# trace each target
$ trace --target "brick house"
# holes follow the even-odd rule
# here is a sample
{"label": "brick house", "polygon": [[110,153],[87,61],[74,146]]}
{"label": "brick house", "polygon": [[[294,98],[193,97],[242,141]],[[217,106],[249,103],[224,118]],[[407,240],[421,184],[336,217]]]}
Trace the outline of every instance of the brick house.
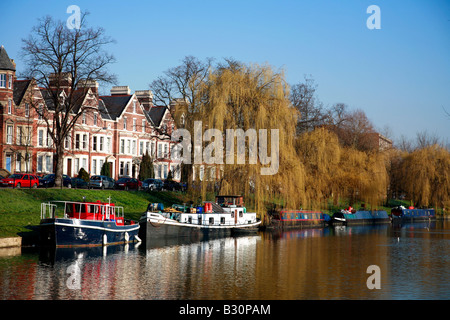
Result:
{"label": "brick house", "polygon": [[[92,175],[99,174],[104,163],[108,161],[111,165],[111,175],[115,180],[122,176],[138,177],[142,156],[147,151],[151,154],[154,163],[155,177],[163,179],[167,177],[168,171],[172,170],[174,180],[180,181],[180,163],[169,158],[174,143],[168,138],[176,126],[168,109],[164,107],[153,106],[151,91],[145,90],[131,94],[128,86],[112,87],[110,96],[99,96],[97,81],[82,82],[73,94],[77,98],[78,108],[83,108],[83,112],[64,142],[63,173],[74,177],[82,167]],[[48,112],[50,120],[53,102],[47,89],[37,87],[35,80],[17,80],[15,75],[16,67],[14,61],[10,59],[2,45],[0,53],[0,167],[10,172],[28,172],[43,174],[54,172],[54,149],[52,140],[47,131],[47,124],[39,115],[35,108],[41,112]],[[60,96],[65,97],[64,91]],[[68,76],[67,81],[72,81]]]}

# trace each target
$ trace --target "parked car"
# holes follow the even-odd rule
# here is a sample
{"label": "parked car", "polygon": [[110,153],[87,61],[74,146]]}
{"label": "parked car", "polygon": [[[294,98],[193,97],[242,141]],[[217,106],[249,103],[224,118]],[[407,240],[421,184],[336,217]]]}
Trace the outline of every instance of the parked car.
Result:
{"label": "parked car", "polygon": [[15,173],[17,174],[12,174],[6,178],[2,179],[0,183],[1,183],[2,186],[7,187],[12,187],[16,188],[27,187],[37,188],[39,185],[39,181],[38,177],[32,174],[27,174]]}
{"label": "parked car", "polygon": [[186,185],[182,183],[174,181],[170,181],[166,180],[167,181],[164,181],[163,189],[165,190],[172,191],[185,191],[186,189]]}
{"label": "parked car", "polygon": [[142,187],[142,182],[137,179],[133,178],[126,177],[122,177],[116,181],[115,186],[116,189],[125,189],[123,190],[135,189],[140,190]]}
{"label": "parked car", "polygon": [[90,188],[97,188],[106,189],[106,188],[110,189],[114,188],[115,184],[115,183],[114,179],[111,178],[106,176],[100,175],[95,175],[90,178],[89,187]]}
{"label": "parked car", "polygon": [[148,178],[149,179],[145,179],[142,183],[142,186],[144,190],[157,191],[161,191],[163,187],[163,183],[162,181],[158,179]]}
{"label": "parked car", "polygon": [[[44,188],[50,187],[54,187],[55,183],[55,179],[56,175],[54,174],[48,174],[40,178],[39,179],[39,187],[46,187]],[[63,186],[66,187],[71,188],[72,184],[71,178],[67,175],[63,174]]]}
{"label": "parked car", "polygon": [[77,178],[72,178],[71,183],[73,188],[88,188],[88,182],[87,182],[83,179],[79,178],[75,177]]}

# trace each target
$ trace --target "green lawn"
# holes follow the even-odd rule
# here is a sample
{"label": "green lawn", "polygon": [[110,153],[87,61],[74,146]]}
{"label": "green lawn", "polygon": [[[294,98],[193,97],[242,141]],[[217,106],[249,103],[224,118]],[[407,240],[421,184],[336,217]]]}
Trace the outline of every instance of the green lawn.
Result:
{"label": "green lawn", "polygon": [[129,219],[138,220],[140,216],[146,209],[149,202],[161,202],[166,206],[170,206],[174,203],[181,203],[186,202],[184,194],[177,192],[156,192],[109,190],[63,189],[51,188],[49,189],[0,189],[0,237],[11,237],[26,232],[30,232],[30,227],[38,225],[40,221],[40,207],[42,202],[54,200],[69,201],[83,201],[83,196],[85,196],[87,201],[95,201],[99,200],[107,202],[109,197],[111,197],[111,202],[124,208],[125,217]]}

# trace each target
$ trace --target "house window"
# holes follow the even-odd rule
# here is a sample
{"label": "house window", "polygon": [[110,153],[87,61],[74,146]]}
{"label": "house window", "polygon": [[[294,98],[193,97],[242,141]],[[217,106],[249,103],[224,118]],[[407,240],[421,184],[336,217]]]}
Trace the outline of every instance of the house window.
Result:
{"label": "house window", "polygon": [[52,160],[50,155],[47,155],[46,158],[46,171],[48,172],[52,172]]}
{"label": "house window", "polygon": [[8,114],[12,114],[12,102],[9,98],[8,103]]}
{"label": "house window", "polygon": [[75,158],[75,172],[78,173],[79,171],[80,160],[79,158]]}
{"label": "house window", "polygon": [[120,153],[123,154],[125,153],[125,141],[126,140],[122,139],[120,141]]}
{"label": "house window", "polygon": [[41,155],[40,154],[37,158],[37,170],[38,172],[42,172],[43,170],[43,156]]}
{"label": "house window", "polygon": [[43,104],[39,104],[38,109],[38,120],[42,120],[43,118]]}
{"label": "house window", "polygon": [[13,126],[11,125],[7,125],[7,139],[6,143],[8,144],[12,144],[13,140]]}
{"label": "house window", "polygon": [[82,160],[82,169],[83,167],[86,171],[87,167],[87,160],[88,159],[84,158]]}
{"label": "house window", "polygon": [[162,158],[162,149],[163,147],[161,143],[158,143],[158,158]]}
{"label": "house window", "polygon": [[135,155],[137,153],[136,150],[137,145],[136,140],[133,140],[132,143],[132,154]]}
{"label": "house window", "polygon": [[104,137],[100,137],[99,142],[99,151],[101,151],[102,153],[104,146]]}
{"label": "house window", "polygon": [[28,103],[26,103],[25,106],[25,117],[29,117],[30,115],[30,108]]}
{"label": "house window", "polygon": [[133,119],[133,131],[136,131],[136,119]]}
{"label": "house window", "polygon": [[9,75],[8,80],[8,88],[11,89],[12,87],[12,80],[13,76],[11,75]]}
{"label": "house window", "polygon": [[93,142],[92,149],[93,151],[97,151],[97,138],[95,135],[93,138]]}
{"label": "house window", "polygon": [[75,141],[75,149],[79,150],[80,148],[80,134],[76,134]]}
{"label": "house window", "polygon": [[44,143],[43,141],[44,137],[44,130],[38,130],[38,146],[43,147]]}
{"label": "house window", "polygon": [[136,113],[136,102],[137,101],[133,100],[133,113]]}
{"label": "house window", "polygon": [[18,126],[17,129],[17,137],[16,144],[20,145],[24,145],[24,137],[23,128],[20,126]]}
{"label": "house window", "polygon": [[106,139],[107,143],[106,148],[106,152],[111,153],[111,137],[107,137],[107,141]]}
{"label": "house window", "polygon": [[65,137],[64,148],[69,149],[70,147],[70,136],[67,136]]}
{"label": "house window", "polygon": [[139,153],[142,157],[143,154],[143,151],[144,145],[143,141],[140,141],[139,146]]}
{"label": "house window", "polygon": [[146,122],[144,118],[142,121],[142,132],[145,132],[145,128]]}
{"label": "house window", "polygon": [[119,175],[122,176],[124,175],[124,163],[125,162],[121,161],[119,167]]}
{"label": "house window", "polygon": [[0,74],[0,88],[6,88],[6,74]]}
{"label": "house window", "polygon": [[92,166],[92,174],[93,174],[95,175],[97,171],[96,170],[97,164],[97,160],[95,159],[93,159]]}
{"label": "house window", "polygon": [[130,154],[131,152],[131,140],[128,139],[127,142],[127,154]]}
{"label": "house window", "polygon": [[52,139],[50,134],[47,130],[47,145],[48,147],[52,147],[53,143],[52,145]]}
{"label": "house window", "polygon": [[97,126],[98,114],[96,113],[94,113],[94,126]]}
{"label": "house window", "polygon": [[16,165],[15,170],[19,172],[22,171],[22,165],[21,167],[22,161],[22,156],[19,152],[16,156]]}
{"label": "house window", "polygon": [[82,124],[85,125],[86,123],[86,115],[84,112],[82,115]]}
{"label": "house window", "polygon": [[88,136],[89,135],[85,134],[83,136],[82,146],[83,150],[87,150],[88,148],[87,144]]}
{"label": "house window", "polygon": [[127,130],[127,117],[124,117],[123,128],[125,130]]}
{"label": "house window", "polygon": [[168,146],[166,143],[164,146],[164,158],[168,158]]}

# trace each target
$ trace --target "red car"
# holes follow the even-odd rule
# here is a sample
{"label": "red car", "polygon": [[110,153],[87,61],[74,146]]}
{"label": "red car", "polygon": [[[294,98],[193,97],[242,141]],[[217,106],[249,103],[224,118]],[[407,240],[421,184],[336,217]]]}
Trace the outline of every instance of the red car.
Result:
{"label": "red car", "polygon": [[0,182],[1,185],[5,187],[12,187],[16,188],[27,187],[37,188],[39,185],[39,181],[38,177],[32,174],[25,174],[17,173],[11,175],[6,178],[2,179]]}
{"label": "red car", "polygon": [[135,189],[140,190],[142,187],[142,182],[137,179],[133,178],[125,177],[123,177],[121,178],[115,182],[115,189],[125,189],[123,190]]}

